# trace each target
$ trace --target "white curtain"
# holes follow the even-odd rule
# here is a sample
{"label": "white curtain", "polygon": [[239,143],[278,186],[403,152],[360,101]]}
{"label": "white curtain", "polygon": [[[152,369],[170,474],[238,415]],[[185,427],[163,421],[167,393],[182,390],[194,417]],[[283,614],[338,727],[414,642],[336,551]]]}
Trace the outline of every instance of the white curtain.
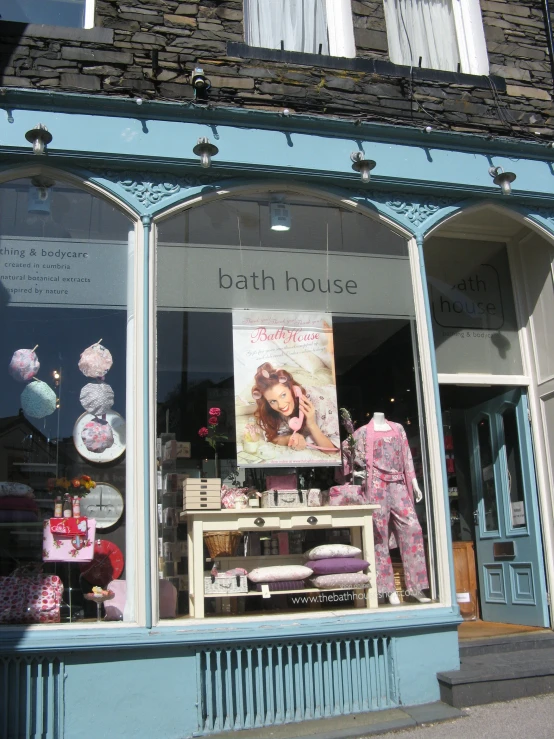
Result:
{"label": "white curtain", "polygon": [[245,39],[247,44],[259,47],[280,49],[282,39],[285,50],[319,54],[319,45],[322,44],[321,54],[329,55],[326,10],[326,0],[244,0]]}
{"label": "white curtain", "polygon": [[421,67],[457,72],[460,60],[455,24],[452,7],[452,0],[384,0],[385,13],[390,59],[394,63],[419,67],[419,58],[422,58]]}

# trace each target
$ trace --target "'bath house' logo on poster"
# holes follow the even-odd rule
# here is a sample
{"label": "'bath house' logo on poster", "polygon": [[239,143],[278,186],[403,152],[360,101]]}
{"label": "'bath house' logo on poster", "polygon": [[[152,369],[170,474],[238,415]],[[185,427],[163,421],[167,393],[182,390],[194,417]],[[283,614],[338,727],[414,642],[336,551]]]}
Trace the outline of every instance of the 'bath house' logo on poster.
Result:
{"label": "'bath house' logo on poster", "polygon": [[434,320],[439,326],[447,328],[480,328],[492,330],[500,330],[504,323],[504,316],[499,276],[497,271],[491,264],[481,264],[474,271],[452,284],[448,284],[432,277],[429,278],[432,307]]}

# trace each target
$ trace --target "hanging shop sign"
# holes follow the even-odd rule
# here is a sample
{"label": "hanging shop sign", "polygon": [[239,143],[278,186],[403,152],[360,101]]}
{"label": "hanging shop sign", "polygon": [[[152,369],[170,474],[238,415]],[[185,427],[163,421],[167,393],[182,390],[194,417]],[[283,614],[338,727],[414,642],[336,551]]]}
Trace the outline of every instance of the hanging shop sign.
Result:
{"label": "hanging shop sign", "polygon": [[125,309],[127,304],[127,292],[120,275],[127,275],[128,245],[124,242],[89,241],[70,239],[54,239],[2,237],[0,241],[0,285],[3,289],[4,299],[8,306],[51,306]]}
{"label": "hanging shop sign", "polygon": [[491,374],[522,374],[522,364],[508,258],[505,244],[494,242],[438,238],[430,239],[425,248],[425,258],[438,373],[456,374],[461,372]]}
{"label": "hanging shop sign", "polygon": [[204,309],[208,310],[271,309],[277,306],[292,310],[322,311],[337,314],[354,315],[358,314],[385,317],[413,317],[414,309],[409,262],[407,257],[341,253],[301,250],[273,250],[262,248],[215,247],[203,245],[172,246],[160,244],[158,250],[158,310]]}
{"label": "hanging shop sign", "polygon": [[340,465],[339,418],[336,391],[332,323],[331,314],[318,313],[266,311],[233,311],[233,337],[237,462],[240,467],[256,467]]}

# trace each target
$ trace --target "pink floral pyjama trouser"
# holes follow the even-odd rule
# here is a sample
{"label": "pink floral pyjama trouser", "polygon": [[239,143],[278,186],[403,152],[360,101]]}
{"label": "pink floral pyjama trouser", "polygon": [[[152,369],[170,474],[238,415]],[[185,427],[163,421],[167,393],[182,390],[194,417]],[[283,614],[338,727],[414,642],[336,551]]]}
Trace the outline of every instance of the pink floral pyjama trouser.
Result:
{"label": "pink floral pyjama trouser", "polygon": [[393,530],[400,550],[407,590],[412,592],[429,588],[422,530],[415,511],[413,499],[403,482],[384,481],[374,476],[370,499],[370,503],[380,505],[381,509],[373,512],[377,585],[379,594],[389,594],[395,592],[394,576],[389,549],[390,525]]}

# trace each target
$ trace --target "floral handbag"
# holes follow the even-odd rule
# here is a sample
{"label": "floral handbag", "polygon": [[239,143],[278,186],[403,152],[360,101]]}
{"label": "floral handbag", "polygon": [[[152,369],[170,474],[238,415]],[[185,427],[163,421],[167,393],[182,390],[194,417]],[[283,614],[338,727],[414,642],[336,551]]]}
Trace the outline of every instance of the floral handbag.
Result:
{"label": "floral handbag", "polygon": [[54,518],[45,520],[43,530],[43,561],[56,562],[91,562],[94,557],[94,546],[96,527],[96,520],[84,517],[62,519]]}
{"label": "floral handbag", "polygon": [[0,623],[60,623],[60,607],[64,588],[61,579],[56,575],[48,575],[39,571],[21,567],[15,570],[10,576],[0,577]]}

